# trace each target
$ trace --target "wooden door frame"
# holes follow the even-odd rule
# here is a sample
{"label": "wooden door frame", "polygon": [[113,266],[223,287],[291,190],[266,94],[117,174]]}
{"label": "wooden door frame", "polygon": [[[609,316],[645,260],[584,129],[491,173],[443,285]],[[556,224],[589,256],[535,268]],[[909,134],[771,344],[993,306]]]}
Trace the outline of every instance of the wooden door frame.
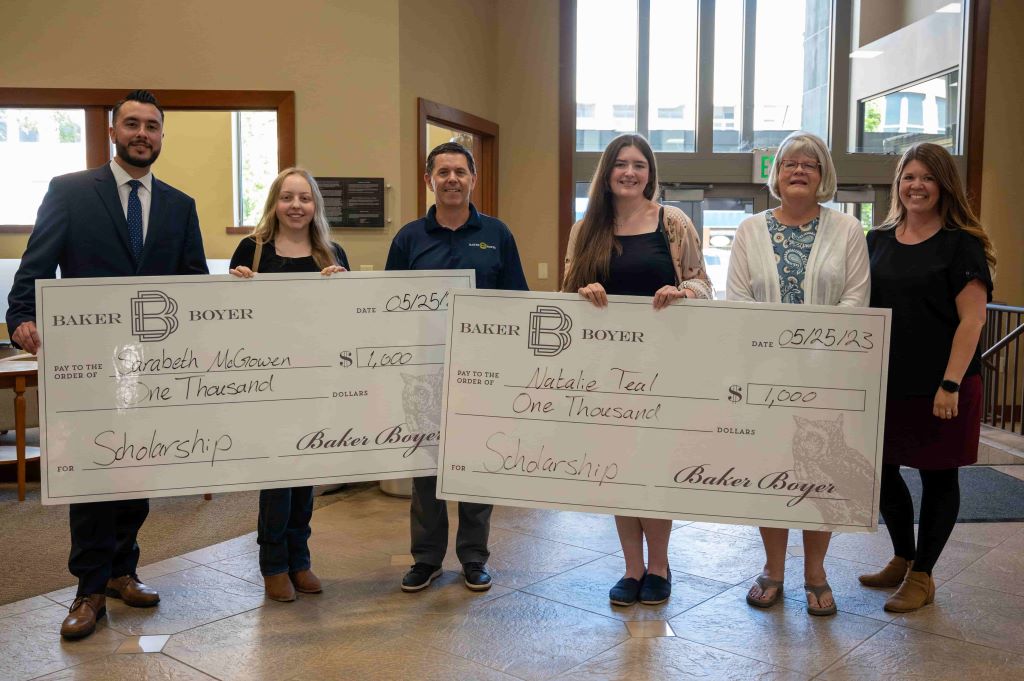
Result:
{"label": "wooden door frame", "polygon": [[482,151],[475,160],[479,177],[481,168],[486,171],[483,175],[484,181],[478,183],[474,191],[475,198],[474,203],[480,212],[490,215],[498,215],[498,150],[499,128],[498,124],[452,107],[418,97],[417,104],[418,115],[417,134],[417,172],[415,179],[417,189],[417,210],[426,202],[426,189],[423,178],[427,155],[427,124],[431,123],[444,127],[456,129],[472,133],[480,138]]}

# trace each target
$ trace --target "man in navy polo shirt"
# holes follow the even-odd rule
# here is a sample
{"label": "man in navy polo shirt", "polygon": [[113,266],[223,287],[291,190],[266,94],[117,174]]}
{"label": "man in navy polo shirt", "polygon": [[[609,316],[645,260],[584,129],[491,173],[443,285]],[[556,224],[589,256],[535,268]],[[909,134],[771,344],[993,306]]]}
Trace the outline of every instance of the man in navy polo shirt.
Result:
{"label": "man in navy polo shirt", "polygon": [[[435,147],[427,157],[424,182],[435,193],[435,204],[424,217],[405,225],[393,239],[386,265],[389,270],[475,269],[477,289],[528,290],[514,237],[508,227],[499,220],[479,213],[469,199],[477,179],[474,158],[468,148],[450,141]],[[401,588],[408,592],[421,591],[442,573],[441,565],[447,550],[448,522],[446,503],[436,497],[436,476],[414,478],[411,508],[411,552],[415,563],[403,578]],[[456,550],[463,569],[465,585],[473,591],[485,591],[491,587],[491,578],[485,567],[489,554],[487,546],[492,505],[459,502],[459,523]]]}

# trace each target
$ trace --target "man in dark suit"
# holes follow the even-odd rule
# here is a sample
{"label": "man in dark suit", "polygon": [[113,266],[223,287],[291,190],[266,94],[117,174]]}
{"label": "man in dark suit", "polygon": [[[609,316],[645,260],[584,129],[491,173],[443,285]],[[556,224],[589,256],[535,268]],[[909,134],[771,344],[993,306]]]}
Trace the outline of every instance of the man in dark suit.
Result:
{"label": "man in dark suit", "polygon": [[[163,112],[150,92],[136,89],[114,106],[109,136],[116,149],[115,159],[102,167],[53,178],[37,214],[37,219],[12,287],[6,319],[13,343],[34,354],[41,345],[35,322],[35,279],[53,278],[58,265],[64,278],[196,274],[208,273],[194,199],[154,178],[150,169],[160,154],[163,135]],[[149,511],[148,499],[70,504],[71,547],[68,570],[79,579],[77,595],[60,630],[66,639],[84,638],[94,631],[97,619],[105,615],[105,596],[117,598],[132,607],[150,607],[160,602],[158,593],[138,580],[136,570],[139,558],[137,535]]]}

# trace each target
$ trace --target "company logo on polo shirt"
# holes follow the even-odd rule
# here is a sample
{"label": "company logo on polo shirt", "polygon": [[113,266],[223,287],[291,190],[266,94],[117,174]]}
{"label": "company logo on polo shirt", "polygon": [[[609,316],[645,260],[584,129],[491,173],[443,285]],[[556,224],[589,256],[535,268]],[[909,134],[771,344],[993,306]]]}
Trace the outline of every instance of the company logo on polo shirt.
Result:
{"label": "company logo on polo shirt", "polygon": [[142,342],[154,342],[163,340],[176,331],[178,327],[177,312],[178,306],[176,301],[162,292],[156,290],[138,291],[137,296],[131,299],[131,321],[132,333]]}
{"label": "company logo on polo shirt", "polygon": [[529,314],[529,324],[528,347],[533,350],[535,356],[554,357],[570,346],[572,340],[569,332],[572,328],[572,319],[558,307],[545,305],[538,305],[535,311]]}
{"label": "company logo on polo shirt", "polygon": [[482,250],[488,250],[486,249],[496,250],[497,247],[482,241],[477,243],[469,243],[468,245],[471,247],[479,248]]}

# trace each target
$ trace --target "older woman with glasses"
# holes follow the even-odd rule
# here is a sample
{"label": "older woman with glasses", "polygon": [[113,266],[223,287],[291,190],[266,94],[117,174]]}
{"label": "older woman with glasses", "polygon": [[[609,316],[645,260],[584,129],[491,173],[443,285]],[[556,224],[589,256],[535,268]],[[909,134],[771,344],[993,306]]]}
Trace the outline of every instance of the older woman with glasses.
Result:
{"label": "older woman with glasses", "polygon": [[[866,242],[860,222],[854,218],[820,205],[834,196],[837,184],[834,166],[825,143],[815,135],[798,131],[788,136],[780,145],[770,172],[768,184],[772,195],[781,201],[781,206],[744,220],[738,227],[732,250],[727,285],[727,300],[737,301],[852,306],[865,307],[869,301],[870,278]],[[829,532],[803,530],[804,580],[808,613],[815,615],[835,615],[836,605],[824,570],[824,560],[831,536]],[[766,555],[765,568],[747,593],[746,600],[752,607],[769,608],[782,597],[788,529],[761,527],[760,531]]]}

